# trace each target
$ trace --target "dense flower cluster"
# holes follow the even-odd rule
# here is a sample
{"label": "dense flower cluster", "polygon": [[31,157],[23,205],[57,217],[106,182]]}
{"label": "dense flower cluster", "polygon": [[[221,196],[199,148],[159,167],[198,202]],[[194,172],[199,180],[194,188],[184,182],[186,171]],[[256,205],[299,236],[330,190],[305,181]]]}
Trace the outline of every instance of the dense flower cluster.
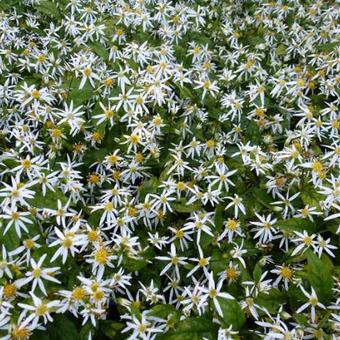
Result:
{"label": "dense flower cluster", "polygon": [[17,340],[34,339],[221,339],[337,339],[340,335],[340,268],[339,257],[340,209],[339,16],[337,1],[143,0],[8,0],[0,2],[0,244],[0,338]]}

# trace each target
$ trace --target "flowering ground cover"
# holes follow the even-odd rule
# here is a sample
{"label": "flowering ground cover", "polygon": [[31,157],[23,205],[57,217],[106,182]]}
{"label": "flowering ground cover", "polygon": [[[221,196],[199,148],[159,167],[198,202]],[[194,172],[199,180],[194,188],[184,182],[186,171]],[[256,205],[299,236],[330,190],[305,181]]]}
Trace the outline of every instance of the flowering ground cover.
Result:
{"label": "flowering ground cover", "polygon": [[0,2],[0,339],[22,340],[143,339],[193,340],[216,339],[340,339],[340,270],[339,251],[340,215],[339,12],[338,1],[142,0],[5,0]]}

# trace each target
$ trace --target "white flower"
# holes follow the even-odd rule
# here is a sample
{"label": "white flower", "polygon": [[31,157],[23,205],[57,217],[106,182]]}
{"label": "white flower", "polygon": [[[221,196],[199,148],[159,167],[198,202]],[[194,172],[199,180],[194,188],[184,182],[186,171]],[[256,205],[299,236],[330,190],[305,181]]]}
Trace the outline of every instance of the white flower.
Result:
{"label": "white flower", "polygon": [[161,276],[165,274],[171,267],[174,267],[175,272],[177,276],[177,278],[180,278],[179,265],[184,265],[188,263],[186,261],[187,257],[183,257],[177,256],[176,248],[174,244],[172,243],[170,248],[169,257],[165,256],[157,256],[154,258],[163,261],[169,261],[169,262],[163,269],[160,273]]}
{"label": "white flower", "polygon": [[144,311],[140,316],[140,321],[136,316],[124,315],[123,318],[127,320],[127,327],[122,330],[122,334],[127,332],[132,331],[132,334],[127,338],[131,340],[136,339],[141,339],[145,340],[154,338],[154,335],[158,333],[162,333],[165,326],[164,322],[162,319],[154,317],[148,315],[150,311]]}
{"label": "white flower", "polygon": [[70,131],[70,135],[73,136],[77,134],[80,130],[85,121],[82,117],[83,117],[85,111],[81,111],[82,107],[82,106],[76,107],[78,108],[73,108],[73,102],[72,100],[69,106],[65,103],[64,106],[65,106],[63,110],[59,110],[58,115],[61,119],[59,120],[58,125],[62,125],[62,124],[66,123],[70,126],[71,130]]}
{"label": "white flower", "polygon": [[42,318],[45,325],[48,321],[52,323],[53,320],[50,314],[51,312],[59,306],[59,302],[58,300],[48,301],[43,300],[38,297],[32,292],[30,294],[32,298],[34,306],[21,303],[17,304],[22,308],[32,313],[26,318],[25,324],[29,324],[31,322],[36,327],[41,318]]}
{"label": "white flower", "polygon": [[250,230],[256,232],[255,236],[254,234],[254,239],[259,238],[259,242],[261,243],[265,243],[270,242],[272,241],[276,232],[275,225],[277,221],[277,219],[272,219],[271,215],[270,214],[266,217],[262,216],[257,213],[254,214],[259,218],[260,222],[249,222],[252,224],[259,227],[257,227]]}
{"label": "white flower", "polygon": [[317,305],[319,307],[323,309],[327,308],[323,305],[323,304],[319,302],[318,298],[314,289],[311,286],[311,293],[308,293],[301,285],[300,288],[305,296],[308,298],[308,302],[304,304],[297,309],[296,313],[300,313],[310,306],[311,310],[311,320],[314,324],[315,320],[315,309]]}
{"label": "white flower", "polygon": [[246,214],[246,212],[244,204],[241,202],[243,201],[241,197],[240,197],[236,194],[234,194],[234,197],[228,196],[226,198],[232,201],[226,206],[225,210],[226,210],[231,207],[234,207],[234,212],[235,218],[238,218],[239,210],[244,214]]}
{"label": "white flower", "polygon": [[78,225],[69,230],[65,230],[63,234],[59,229],[55,227],[54,229],[58,239],[50,244],[49,247],[53,247],[59,245],[58,249],[51,258],[51,262],[55,261],[59,256],[62,256],[62,261],[63,265],[66,262],[69,251],[73,257],[78,251],[77,246],[83,245],[85,240],[79,235],[75,235],[78,229]]}
{"label": "white flower", "polygon": [[30,212],[25,212],[17,211],[17,207],[10,209],[9,208],[5,209],[5,214],[0,216],[1,217],[6,220],[10,220],[7,224],[5,228],[3,233],[6,234],[10,228],[14,225],[15,230],[18,236],[21,237],[21,229],[27,233],[28,233],[27,224],[33,224],[33,222],[28,218],[24,216],[30,216]]}
{"label": "white flower", "polygon": [[310,235],[306,232],[308,231],[303,231],[303,233],[297,232],[296,231],[294,232],[298,237],[292,240],[293,242],[298,244],[296,248],[293,251],[291,255],[292,256],[294,256],[300,252],[300,251],[305,252],[309,247],[314,245],[315,242],[314,239],[316,235],[314,234]]}
{"label": "white flower", "polygon": [[31,271],[27,271],[25,275],[27,277],[17,280],[16,283],[19,288],[26,285],[28,283],[32,282],[32,294],[38,285],[43,294],[47,296],[47,292],[44,285],[43,280],[54,282],[60,284],[61,282],[57,279],[54,276],[60,268],[60,267],[43,268],[42,265],[47,255],[43,254],[37,263],[32,257],[30,262],[32,269]]}
{"label": "white flower", "polygon": [[226,292],[224,292],[220,291],[222,290],[223,280],[221,280],[216,284],[213,277],[212,271],[209,275],[208,285],[207,289],[206,287],[201,287],[200,290],[205,294],[202,296],[202,300],[199,305],[199,306],[203,304],[208,298],[212,299],[213,302],[217,312],[222,318],[223,316],[223,312],[219,303],[218,298],[229,299],[234,299],[234,297]]}
{"label": "white flower", "polygon": [[335,257],[334,253],[331,251],[337,249],[337,247],[333,245],[330,244],[330,238],[329,238],[326,240],[320,235],[317,236],[317,241],[312,245],[320,258],[324,250],[326,252],[332,257]]}

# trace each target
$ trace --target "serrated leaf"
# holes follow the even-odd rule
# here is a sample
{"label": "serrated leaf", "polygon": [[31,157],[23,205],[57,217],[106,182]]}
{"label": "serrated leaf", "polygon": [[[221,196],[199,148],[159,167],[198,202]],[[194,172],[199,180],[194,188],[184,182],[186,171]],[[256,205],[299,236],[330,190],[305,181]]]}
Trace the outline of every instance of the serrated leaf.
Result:
{"label": "serrated leaf", "polygon": [[158,187],[160,183],[157,177],[151,177],[150,179],[144,182],[141,186],[139,190],[141,199],[144,199],[147,194],[154,193],[156,192]]}
{"label": "serrated leaf", "polygon": [[43,196],[43,194],[40,188],[35,191],[35,193],[34,198],[29,200],[30,203],[33,207],[38,208],[43,208],[56,209],[57,207],[57,202],[59,199],[64,206],[68,201],[68,199],[60,189],[56,188],[54,188],[54,192],[48,189],[47,190],[45,196]]}
{"label": "serrated leaf", "polygon": [[79,106],[86,101],[90,100],[93,96],[94,94],[93,89],[89,81],[86,81],[86,82],[82,89],[79,89],[80,84],[81,80],[80,79],[76,79],[71,83],[72,87],[70,91],[69,98],[70,101],[73,101],[75,106]]}
{"label": "serrated leaf", "polygon": [[261,203],[264,206],[270,209],[274,208],[269,204],[272,202],[272,197],[264,190],[255,187],[253,190],[254,195],[257,201]]}
{"label": "serrated leaf", "polygon": [[294,232],[292,231],[302,232],[305,230],[308,232],[312,232],[315,230],[315,226],[312,222],[307,219],[299,218],[289,218],[291,219],[277,221],[276,226],[279,228],[284,230]]}
{"label": "serrated leaf", "polygon": [[256,283],[259,282],[262,274],[262,264],[261,266],[260,261],[258,261],[255,266],[255,267],[253,271],[253,278]]}
{"label": "serrated leaf", "polygon": [[60,12],[58,8],[56,7],[55,3],[51,1],[43,0],[44,1],[40,1],[39,4],[35,5],[35,9],[40,12],[48,16],[53,16],[56,18],[60,18]]}
{"label": "serrated leaf", "polygon": [[65,315],[57,314],[53,315],[53,323],[48,323],[47,330],[43,331],[45,332],[36,331],[30,339],[37,340],[45,339],[47,334],[49,336],[48,339],[53,340],[80,340],[80,335],[76,327],[75,323],[71,321],[72,320]]}
{"label": "serrated leaf", "polygon": [[116,322],[109,320],[104,320],[100,322],[100,330],[110,339],[117,339],[121,336],[120,331],[126,326],[122,323]]}
{"label": "serrated leaf", "polygon": [[163,304],[161,305],[157,305],[151,308],[150,313],[149,315],[163,319],[167,319],[168,316],[173,313],[175,313],[178,311],[171,305],[167,304]]}
{"label": "serrated leaf", "polygon": [[182,321],[178,322],[175,329],[171,331],[161,335],[157,337],[157,339],[168,340],[200,340],[204,339],[215,340],[217,337],[217,325],[210,320],[202,317],[198,317],[196,318],[189,318]]}
{"label": "serrated leaf", "polygon": [[307,186],[304,186],[300,196],[304,203],[304,204],[309,205],[313,207],[318,207],[320,202],[323,200],[323,196],[316,191],[314,186],[310,185],[305,185]]}
{"label": "serrated leaf", "polygon": [[286,298],[279,290],[275,289],[271,289],[270,291],[265,294],[266,293],[259,293],[259,294],[256,298],[255,302],[261,306],[264,306],[271,313],[276,313],[276,312],[282,303],[286,302]]}
{"label": "serrated leaf", "polygon": [[335,50],[338,46],[339,48],[339,42],[337,41],[333,42],[332,42],[321,44],[320,45],[316,47],[318,51],[326,52],[330,52]]}
{"label": "serrated leaf", "polygon": [[109,56],[109,53],[106,47],[102,44],[98,42],[93,42],[88,45],[92,48],[93,52],[105,60],[107,60]]}
{"label": "serrated leaf", "polygon": [[124,259],[122,264],[124,268],[131,272],[138,271],[147,266],[147,261],[144,259],[135,259],[127,257],[127,258]]}
{"label": "serrated leaf", "polygon": [[[7,231],[5,235],[3,234],[4,230],[6,227],[6,223],[8,223],[8,220],[1,220],[0,223],[1,221],[0,228],[1,226],[0,235],[0,245],[4,245],[7,251],[14,250],[18,247],[20,243],[20,239],[15,230],[15,228],[13,224],[10,229]],[[0,250],[1,252],[1,248],[0,246]]]}
{"label": "serrated leaf", "polygon": [[311,251],[307,251],[307,256],[308,265],[307,272],[307,278],[311,285],[315,290],[319,299],[324,302],[329,302],[332,298],[333,279],[329,266],[327,266],[325,262],[318,258],[318,256]]}
{"label": "serrated leaf", "polygon": [[221,307],[223,313],[223,317],[219,317],[219,319],[222,325],[226,328],[227,328],[232,325],[232,329],[234,330],[238,330],[242,329],[243,325],[244,325],[246,320],[245,315],[239,304],[236,300],[233,300],[218,298],[219,303]]}
{"label": "serrated leaf", "polygon": [[187,203],[186,199],[180,199],[182,200],[172,203],[173,208],[178,212],[183,213],[190,213],[194,211],[196,211],[200,209],[200,205],[196,204],[187,204]]}
{"label": "serrated leaf", "polygon": [[221,204],[217,205],[215,212],[215,228],[217,231],[221,231],[223,226],[223,216],[224,208]]}

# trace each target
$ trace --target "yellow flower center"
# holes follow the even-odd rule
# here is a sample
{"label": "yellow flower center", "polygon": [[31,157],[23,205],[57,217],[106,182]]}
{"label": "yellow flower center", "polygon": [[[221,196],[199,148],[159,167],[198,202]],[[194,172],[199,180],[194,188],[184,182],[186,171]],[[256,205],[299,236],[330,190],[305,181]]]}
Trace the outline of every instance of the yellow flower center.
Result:
{"label": "yellow flower center", "polygon": [[237,220],[233,219],[229,219],[226,223],[225,227],[229,230],[232,231],[236,231],[238,226],[238,224]]}
{"label": "yellow flower center", "polygon": [[134,134],[132,134],[129,139],[130,139],[131,144],[135,145],[139,143],[140,139],[140,137],[138,135]]}
{"label": "yellow flower center", "polygon": [[17,289],[15,285],[10,283],[8,284],[6,284],[3,289],[3,293],[5,298],[8,299],[9,299],[15,296],[17,291]]}
{"label": "yellow flower center", "polygon": [[108,212],[112,212],[113,210],[113,203],[111,202],[109,202],[105,204],[105,210]]}
{"label": "yellow flower center", "polygon": [[138,163],[142,163],[144,161],[144,157],[143,154],[139,153],[136,153],[135,158],[135,159]]}
{"label": "yellow flower center", "polygon": [[305,238],[304,236],[303,242],[308,246],[310,246],[312,243],[312,238],[310,236],[306,236]]}
{"label": "yellow flower center", "polygon": [[280,273],[283,278],[287,279],[291,279],[293,275],[293,273],[291,269],[289,267],[285,266],[281,268]]}
{"label": "yellow flower center", "polygon": [[77,287],[73,290],[72,294],[72,298],[75,300],[82,300],[85,296],[85,290],[81,287]]}
{"label": "yellow flower center", "polygon": [[22,328],[15,328],[11,333],[11,340],[28,340],[30,336],[30,332],[28,328],[24,327],[20,327]]}
{"label": "yellow flower center", "polygon": [[105,295],[103,291],[99,289],[95,291],[93,295],[93,298],[98,301],[102,300]]}
{"label": "yellow flower center", "polygon": [[29,169],[32,165],[31,161],[27,159],[23,160],[21,164],[24,169]]}
{"label": "yellow flower center", "polygon": [[171,259],[171,263],[175,265],[177,265],[179,261],[178,257],[177,256],[173,256]]}
{"label": "yellow flower center", "polygon": [[104,248],[100,248],[102,249],[97,250],[95,254],[95,258],[96,262],[97,262],[103,265],[107,263],[108,259],[108,253]]}
{"label": "yellow flower center", "polygon": [[26,249],[30,249],[34,248],[34,241],[32,239],[28,239],[24,241],[24,245]]}
{"label": "yellow flower center", "polygon": [[96,142],[97,142],[101,141],[103,137],[100,132],[94,132],[92,136],[93,140]]}
{"label": "yellow flower center", "polygon": [[17,212],[12,212],[11,217],[13,218],[11,219],[15,221],[19,220],[20,216],[21,215]]}
{"label": "yellow flower center", "polygon": [[319,161],[315,161],[313,164],[313,171],[317,173],[321,173],[323,170],[323,166],[321,162]]}
{"label": "yellow flower center", "polygon": [[42,304],[36,307],[36,314],[37,316],[41,316],[45,315],[48,311],[48,308],[46,304]]}
{"label": "yellow flower center", "polygon": [[314,306],[318,304],[318,299],[316,297],[312,297],[309,299],[309,303]]}
{"label": "yellow flower center", "polygon": [[87,237],[89,241],[93,242],[97,240],[98,236],[98,235],[97,231],[93,230],[92,230],[88,232]]}
{"label": "yellow flower center", "polygon": [[62,131],[60,129],[54,128],[56,129],[52,129],[51,132],[52,137],[56,138],[60,138],[62,134]]}
{"label": "yellow flower center", "polygon": [[208,140],[206,144],[209,149],[210,149],[214,148],[216,144],[214,140]]}
{"label": "yellow flower center", "polygon": [[34,89],[31,94],[31,96],[35,99],[39,99],[41,96],[41,92],[40,94],[39,90]]}
{"label": "yellow flower center", "polygon": [[209,261],[205,258],[200,258],[198,262],[200,266],[204,267],[208,265]]}
{"label": "yellow flower center", "polygon": [[100,180],[100,176],[96,174],[91,174],[89,177],[88,181],[92,184],[97,184]]}
{"label": "yellow flower center", "polygon": [[181,182],[179,182],[176,184],[176,188],[181,191],[185,190],[186,186],[185,183],[180,181]]}
{"label": "yellow flower center", "polygon": [[62,242],[64,248],[68,248],[67,249],[72,247],[73,243],[73,240],[71,238],[67,237],[63,240],[63,244]]}
{"label": "yellow flower center", "polygon": [[181,239],[184,237],[184,233],[183,230],[179,229],[178,230],[177,229],[175,233],[176,237],[176,238]]}
{"label": "yellow flower center", "polygon": [[145,333],[147,329],[147,325],[143,324],[139,324],[138,327],[138,332],[141,333]]}
{"label": "yellow flower center", "polygon": [[92,73],[92,71],[90,67],[86,67],[83,72],[86,77],[90,77]]}
{"label": "yellow flower center", "polygon": [[231,267],[227,268],[225,272],[226,276],[229,280],[234,281],[238,276],[238,274],[235,268],[234,267]]}
{"label": "yellow flower center", "polygon": [[300,78],[300,79],[297,80],[297,84],[299,87],[303,87],[305,85],[305,81],[304,80]]}
{"label": "yellow flower center", "polygon": [[108,162],[112,165],[116,164],[118,160],[118,156],[114,155],[109,155],[107,158]]}

